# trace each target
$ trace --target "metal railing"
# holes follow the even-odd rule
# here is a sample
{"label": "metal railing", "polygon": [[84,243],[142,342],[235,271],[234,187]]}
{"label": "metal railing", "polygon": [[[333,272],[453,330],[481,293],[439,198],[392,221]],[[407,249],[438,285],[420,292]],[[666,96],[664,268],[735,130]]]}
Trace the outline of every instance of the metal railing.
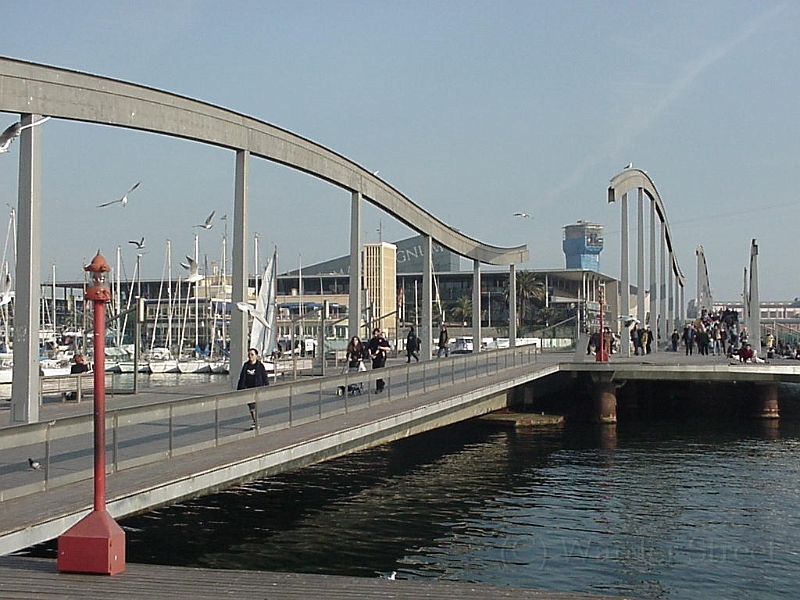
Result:
{"label": "metal railing", "polygon": [[[538,348],[532,345],[463,355],[354,373],[312,378],[258,388],[108,410],[106,420],[108,447],[107,469],[111,473],[227,444],[344,413],[360,410],[458,383],[478,379],[537,361]],[[90,478],[93,474],[93,416],[89,414],[39,423],[0,428],[0,502]],[[253,430],[247,406],[251,402],[256,404],[257,425]],[[41,464],[40,472],[28,468],[28,457],[35,457]],[[376,392],[377,379],[384,379],[384,392]]]}

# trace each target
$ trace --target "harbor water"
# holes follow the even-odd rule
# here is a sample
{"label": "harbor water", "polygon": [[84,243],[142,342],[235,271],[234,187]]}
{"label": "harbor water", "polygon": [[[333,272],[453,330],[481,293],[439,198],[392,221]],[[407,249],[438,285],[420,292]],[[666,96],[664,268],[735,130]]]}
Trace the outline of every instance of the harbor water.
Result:
{"label": "harbor water", "polygon": [[[795,598],[800,577],[800,462],[800,386],[781,386],[782,418],[773,423],[735,417],[704,421],[675,420],[624,422],[612,427],[575,424],[535,429],[505,429],[476,420],[253,483],[122,521],[127,534],[128,561],[188,566],[338,574],[371,577],[397,570],[397,577],[481,582],[528,588],[629,596],[652,599]],[[35,552],[54,557],[53,544]]]}

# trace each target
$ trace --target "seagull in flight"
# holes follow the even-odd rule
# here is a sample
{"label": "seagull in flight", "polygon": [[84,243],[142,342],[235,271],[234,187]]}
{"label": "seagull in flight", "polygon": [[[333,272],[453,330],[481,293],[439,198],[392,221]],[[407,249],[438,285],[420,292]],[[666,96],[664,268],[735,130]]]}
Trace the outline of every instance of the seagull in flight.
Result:
{"label": "seagull in flight", "polygon": [[4,306],[10,303],[13,296],[12,287],[12,279],[10,273],[5,273],[2,279],[2,282],[0,286],[0,306]]}
{"label": "seagull in flight", "polygon": [[213,227],[212,220],[215,214],[215,210],[213,210],[206,219],[204,223],[199,225],[194,225],[194,227],[198,227],[206,229],[210,229]]}
{"label": "seagull in flight", "polygon": [[633,168],[633,163],[631,162],[624,167],[624,171],[625,170]]}
{"label": "seagull in flight", "polygon": [[98,205],[97,206],[98,208],[110,206],[117,203],[121,203],[122,206],[125,207],[128,201],[128,195],[138,188],[142,181],[139,181],[128,190],[121,198]]}
{"label": "seagull in flight", "polygon": [[189,256],[186,256],[188,263],[181,263],[182,267],[188,270],[189,276],[185,279],[189,283],[196,283],[204,279],[203,275],[199,274],[199,266],[196,260]]}
{"label": "seagull in flight", "polygon": [[52,117],[47,116],[35,122],[23,126],[20,121],[11,125],[0,134],[0,153],[5,153],[9,151],[10,146],[14,139],[18,137],[24,129],[30,128],[43,123],[50,119]]}
{"label": "seagull in flight", "polygon": [[530,214],[522,212],[517,212],[512,216],[524,218],[529,218],[530,216]]}
{"label": "seagull in flight", "polygon": [[264,316],[257,311],[253,306],[246,302],[237,302],[236,306],[240,310],[245,313],[252,316],[255,319],[262,323],[266,327],[270,329],[271,327]]}
{"label": "seagull in flight", "polygon": [[31,458],[28,458],[28,463],[31,470],[42,470],[43,468],[42,464],[39,462]]}
{"label": "seagull in flight", "polygon": [[145,246],[145,239],[143,236],[140,241],[133,240],[129,240],[128,243],[135,245],[137,249],[143,249]]}

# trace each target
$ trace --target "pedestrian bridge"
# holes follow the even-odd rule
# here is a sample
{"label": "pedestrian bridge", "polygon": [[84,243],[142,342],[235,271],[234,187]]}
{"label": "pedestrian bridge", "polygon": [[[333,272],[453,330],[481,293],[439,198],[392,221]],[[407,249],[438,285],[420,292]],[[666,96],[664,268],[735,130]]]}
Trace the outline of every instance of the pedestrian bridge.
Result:
{"label": "pedestrian bridge", "polygon": [[[107,419],[108,510],[116,519],[188,498],[203,495],[247,480],[275,474],[461,421],[531,400],[560,381],[581,378],[594,383],[597,401],[608,402],[608,389],[630,380],[737,381],[777,392],[777,382],[800,382],[800,364],[793,361],[761,365],[728,364],[724,359],[682,364],[683,356],[665,352],[644,357],[614,358],[608,363],[590,362],[584,354],[541,353],[532,345],[390,367],[358,374],[307,378],[254,390],[231,391],[224,385],[193,388],[172,387],[146,394],[110,398]],[[92,509],[92,407],[86,402],[79,404],[46,403],[42,410],[48,421],[0,428],[0,556],[58,536]],[[247,402],[257,402],[259,428],[251,430]],[[338,389],[362,382],[363,394],[338,394]],[[28,469],[27,457],[35,457],[43,463],[42,471]],[[378,375],[388,384],[382,395],[373,392]]]}

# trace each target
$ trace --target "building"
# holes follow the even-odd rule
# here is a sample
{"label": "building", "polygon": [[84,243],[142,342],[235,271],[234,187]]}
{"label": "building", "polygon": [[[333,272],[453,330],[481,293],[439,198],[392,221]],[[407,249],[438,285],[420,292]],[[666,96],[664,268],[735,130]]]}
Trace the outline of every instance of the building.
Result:
{"label": "building", "polygon": [[562,244],[562,248],[566,258],[566,269],[580,269],[599,272],[599,256],[603,248],[603,225],[581,221],[576,223],[564,227],[564,238]]}
{"label": "building", "polygon": [[396,274],[397,256],[397,247],[393,244],[385,242],[364,244],[363,257],[363,283],[365,294],[364,305],[367,315],[368,330],[379,328],[385,332],[388,338],[394,338],[397,334],[397,278]]}

